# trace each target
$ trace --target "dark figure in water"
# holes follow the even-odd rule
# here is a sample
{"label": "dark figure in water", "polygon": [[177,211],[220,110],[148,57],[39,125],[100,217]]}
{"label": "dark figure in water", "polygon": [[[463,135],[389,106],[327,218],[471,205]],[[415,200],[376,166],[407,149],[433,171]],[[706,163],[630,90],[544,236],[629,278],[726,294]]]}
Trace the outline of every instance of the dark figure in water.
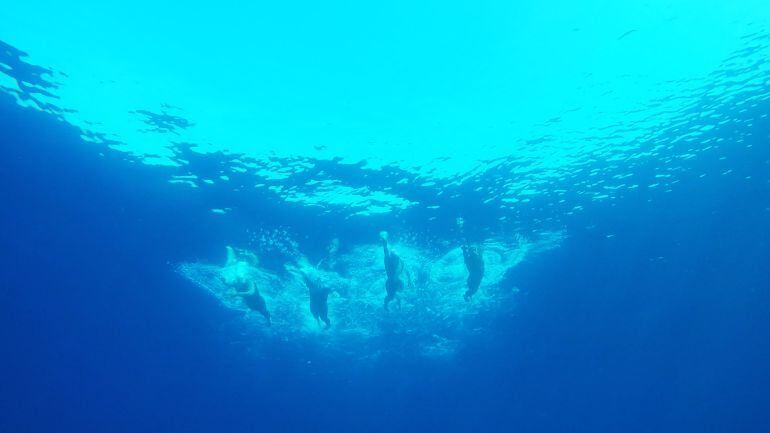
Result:
{"label": "dark figure in water", "polygon": [[271,326],[271,318],[264,299],[258,292],[256,285],[253,281],[248,281],[243,278],[239,278],[233,285],[236,295],[241,296],[245,305],[250,309],[261,314],[266,320],[268,326]]}
{"label": "dark figure in water", "polygon": [[328,315],[328,297],[331,291],[329,288],[323,286],[317,275],[310,274],[307,272],[303,272],[302,275],[305,283],[309,290],[310,306],[311,313],[318,323],[322,322],[325,323],[325,328],[328,329],[331,325]]}
{"label": "dark figure in water", "polygon": [[384,307],[387,312],[389,303],[395,299],[400,309],[401,306],[400,298],[397,297],[397,293],[404,288],[404,283],[401,277],[404,269],[403,261],[395,252],[389,249],[387,236],[387,232],[382,232],[380,235],[383,246],[384,256],[384,263],[387,277],[386,282],[386,296],[384,300]]}
{"label": "dark figure in water", "polygon": [[477,292],[484,274],[484,263],[482,253],[480,248],[476,246],[466,245],[462,246],[463,255],[466,267],[469,273],[467,280],[467,286],[468,288],[464,295],[464,298],[467,302],[471,300],[473,295]]}

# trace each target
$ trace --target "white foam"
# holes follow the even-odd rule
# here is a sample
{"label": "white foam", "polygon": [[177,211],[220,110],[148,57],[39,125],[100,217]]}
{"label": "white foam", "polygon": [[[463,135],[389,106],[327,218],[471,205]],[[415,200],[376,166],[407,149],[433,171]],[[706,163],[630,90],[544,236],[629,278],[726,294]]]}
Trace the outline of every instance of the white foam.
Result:
{"label": "white foam", "polygon": [[[324,332],[309,312],[308,289],[295,272],[280,275],[231,256],[225,266],[198,262],[178,264],[177,271],[197,286],[211,293],[226,308],[247,313],[247,309],[238,296],[232,294],[227,282],[244,277],[250,278],[256,283],[270,310],[273,327],[256,326],[262,336],[301,344],[320,344],[331,350],[338,350],[362,359],[389,350],[390,337],[397,337],[401,347],[428,356],[445,356],[452,353],[476,333],[481,332],[499,315],[510,311],[514,291],[499,286],[507,271],[520,263],[525,257],[560,245],[562,232],[544,233],[532,242],[521,238],[491,240],[484,244],[485,274],[480,290],[470,304],[462,299],[467,273],[459,247],[438,254],[413,244],[396,243],[392,245],[402,258],[411,281],[399,295],[403,303],[400,310],[393,303],[388,313],[383,308],[385,277],[381,246],[374,244],[360,245],[336,258],[338,272],[315,269],[313,276],[320,284],[333,290],[329,297],[329,315],[333,326]],[[262,323],[258,315],[246,315],[248,321]]]}

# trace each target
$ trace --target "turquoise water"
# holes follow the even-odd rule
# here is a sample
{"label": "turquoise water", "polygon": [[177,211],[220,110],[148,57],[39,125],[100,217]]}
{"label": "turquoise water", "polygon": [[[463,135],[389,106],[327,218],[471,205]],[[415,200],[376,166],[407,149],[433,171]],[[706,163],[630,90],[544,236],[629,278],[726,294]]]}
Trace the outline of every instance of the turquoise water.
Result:
{"label": "turquoise water", "polygon": [[[489,200],[503,209],[533,196],[562,195],[559,184],[597,169],[594,182],[585,182],[577,192],[593,200],[611,200],[634,186],[668,188],[688,159],[719,144],[707,139],[709,128],[735,120],[719,109],[739,102],[749,105],[763,98],[768,16],[765,2],[563,2],[544,5],[539,2],[409,3],[358,5],[344,2],[259,4],[225,1],[212,7],[152,2],[43,2],[6,5],[2,40],[30,53],[29,63],[51,68],[49,95],[37,94],[23,105],[54,105],[63,119],[81,128],[87,139],[130,154],[144,163],[178,166],[173,180],[191,187],[228,182],[229,172],[249,172],[254,187],[266,189],[290,202],[325,206],[364,216],[435,203],[418,203],[399,194],[396,185],[379,188],[355,187],[332,175],[291,188],[279,181],[309,172],[317,161],[331,161],[373,170],[392,166],[404,171],[401,181],[435,190],[501,168],[517,175],[485,192]],[[222,152],[233,157],[218,173],[196,173],[179,153],[182,143],[203,154]],[[653,158],[667,162],[656,177],[637,185],[622,181],[637,166]],[[682,142],[661,144],[655,140],[674,129]],[[12,77],[3,76],[2,86],[20,91]],[[607,163],[601,168],[590,165],[595,159]]]}

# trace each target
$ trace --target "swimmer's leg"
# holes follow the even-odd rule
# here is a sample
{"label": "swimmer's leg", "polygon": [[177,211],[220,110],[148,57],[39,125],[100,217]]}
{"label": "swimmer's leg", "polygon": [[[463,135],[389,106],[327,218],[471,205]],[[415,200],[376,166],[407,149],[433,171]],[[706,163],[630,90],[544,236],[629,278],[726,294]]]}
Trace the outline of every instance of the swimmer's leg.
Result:
{"label": "swimmer's leg", "polygon": [[388,278],[385,283],[386,292],[386,296],[384,299],[384,310],[389,311],[388,304],[395,298],[396,290],[394,279]]}
{"label": "swimmer's leg", "polygon": [[271,317],[266,305],[266,303],[263,297],[262,296],[258,296],[258,306],[257,311],[266,319],[268,328],[270,325],[271,327]]}
{"label": "swimmer's leg", "polygon": [[322,321],[326,324],[325,328],[328,329],[331,325],[330,321],[328,317],[328,304],[324,303],[321,307],[320,310],[319,315]]}
{"label": "swimmer's leg", "polygon": [[464,295],[465,301],[471,301],[473,296],[478,290],[480,286],[481,280],[481,276],[473,275],[469,275],[467,280],[467,284],[468,288]]}
{"label": "swimmer's leg", "polygon": [[319,313],[317,308],[314,302],[311,299],[310,306],[310,311],[312,315],[316,321],[319,326],[320,326],[319,317]]}
{"label": "swimmer's leg", "polygon": [[271,317],[269,312],[265,309],[264,311],[260,311],[267,322],[267,326],[269,327],[273,324],[271,322]]}
{"label": "swimmer's leg", "polygon": [[322,316],[321,319],[325,324],[325,329],[331,328],[329,327],[331,326],[330,319],[327,317],[329,316]]}
{"label": "swimmer's leg", "polygon": [[401,300],[399,295],[397,294],[400,292],[404,289],[404,282],[400,278],[396,278],[394,282],[392,290],[392,297],[396,299],[398,309],[401,310]]}

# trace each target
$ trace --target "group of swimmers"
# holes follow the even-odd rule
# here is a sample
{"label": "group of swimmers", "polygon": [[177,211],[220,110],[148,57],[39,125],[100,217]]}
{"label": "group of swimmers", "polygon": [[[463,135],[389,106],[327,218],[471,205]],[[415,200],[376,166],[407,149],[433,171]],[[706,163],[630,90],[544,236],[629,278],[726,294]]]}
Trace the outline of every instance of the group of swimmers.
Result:
{"label": "group of swimmers", "polygon": [[[310,311],[319,326],[323,323],[326,329],[332,325],[328,315],[328,296],[333,290],[323,283],[318,271],[315,267],[307,265],[294,269],[308,289]],[[404,277],[409,278],[404,268],[404,262],[394,250],[389,247],[387,232],[380,232],[380,240],[383,247],[385,272],[386,272],[384,308],[388,312],[390,303],[395,300],[399,310],[401,306],[399,294],[405,287]],[[231,293],[241,298],[246,307],[262,315],[270,326],[271,322],[270,315],[265,301],[249,273],[235,270],[232,275],[224,277],[224,282],[232,289]],[[484,263],[482,250],[480,246],[465,243],[461,247],[466,268],[468,272],[467,289],[462,297],[469,302],[479,289],[484,273]],[[256,258],[250,253],[246,261],[236,261],[232,248],[228,247],[228,263],[235,263],[235,266],[250,266],[249,261],[256,262]],[[332,243],[332,251],[336,252],[338,244]]]}

